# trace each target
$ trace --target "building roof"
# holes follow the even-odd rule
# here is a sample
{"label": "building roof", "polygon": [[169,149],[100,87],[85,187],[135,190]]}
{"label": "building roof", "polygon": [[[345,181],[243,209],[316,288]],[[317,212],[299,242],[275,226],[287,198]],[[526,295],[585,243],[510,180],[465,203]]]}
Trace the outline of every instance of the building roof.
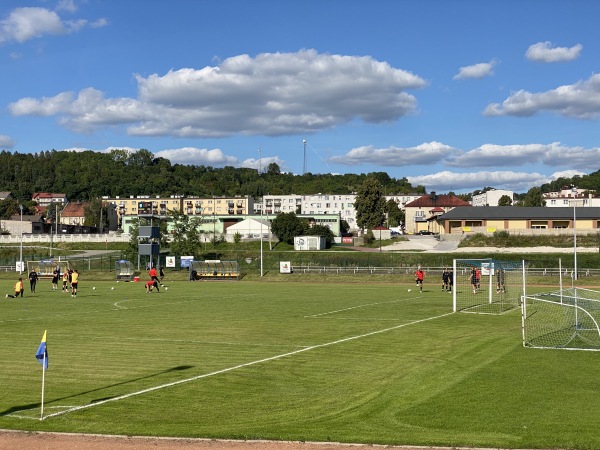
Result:
{"label": "building roof", "polygon": [[470,203],[459,198],[453,195],[445,194],[435,195],[437,194],[433,193],[428,195],[424,195],[417,199],[413,201],[406,204],[404,208],[421,207],[428,207],[426,208],[435,207],[449,207],[454,208],[463,206],[467,207],[471,207]]}
{"label": "building roof", "polygon": [[62,211],[60,215],[62,217],[84,217],[85,215],[84,211],[85,207],[89,206],[89,202],[83,202],[85,203],[77,202],[69,202]]}
{"label": "building roof", "polygon": [[0,194],[0,200],[5,200],[3,199],[11,198],[12,197],[12,193],[9,191],[1,191]]}
{"label": "building roof", "polygon": [[572,220],[575,212],[575,218],[580,219],[600,219],[600,207],[555,207],[551,208],[543,207],[526,207],[504,206],[483,206],[481,207],[457,207],[444,214],[438,216],[438,221],[451,220]]}
{"label": "building roof", "polygon": [[[24,215],[23,214],[22,219],[25,222],[41,222],[42,216],[40,215]],[[20,214],[17,214],[10,216],[9,220],[14,221],[20,221],[21,219],[21,215]]]}

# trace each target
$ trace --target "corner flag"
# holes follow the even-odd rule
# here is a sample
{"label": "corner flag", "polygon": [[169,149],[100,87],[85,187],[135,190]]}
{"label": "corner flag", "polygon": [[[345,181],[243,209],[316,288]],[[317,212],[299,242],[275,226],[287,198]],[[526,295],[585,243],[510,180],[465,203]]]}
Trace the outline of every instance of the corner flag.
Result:
{"label": "corner flag", "polygon": [[40,344],[38,348],[35,356],[42,365],[44,369],[48,369],[48,354],[46,340],[46,331],[45,331]]}

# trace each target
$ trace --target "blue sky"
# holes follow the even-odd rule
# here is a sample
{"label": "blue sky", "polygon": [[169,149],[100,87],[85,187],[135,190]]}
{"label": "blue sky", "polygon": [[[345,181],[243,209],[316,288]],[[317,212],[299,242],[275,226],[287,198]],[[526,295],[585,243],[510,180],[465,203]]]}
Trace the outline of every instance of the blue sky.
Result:
{"label": "blue sky", "polygon": [[600,65],[600,2],[589,0],[452,1],[416,0],[355,1],[351,0],[196,0],[3,0],[0,4],[0,148],[19,153],[33,153],[49,149],[107,151],[113,148],[145,149],[174,163],[262,168],[275,161],[284,172],[303,173],[305,152],[307,173],[365,173],[381,171],[436,192],[468,192],[488,186],[522,192],[562,176],[590,173],[599,169]]}

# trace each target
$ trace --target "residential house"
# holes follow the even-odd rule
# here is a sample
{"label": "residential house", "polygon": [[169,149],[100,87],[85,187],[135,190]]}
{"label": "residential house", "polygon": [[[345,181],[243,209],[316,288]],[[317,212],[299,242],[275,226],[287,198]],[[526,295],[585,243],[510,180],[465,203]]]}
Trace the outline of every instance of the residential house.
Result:
{"label": "residential house", "polygon": [[434,192],[424,195],[413,201],[405,205],[405,232],[416,234],[422,231],[427,231],[433,233],[444,233],[443,227],[435,220],[440,216],[457,207],[471,207],[470,203],[459,198],[453,195],[445,194],[438,195]]}
{"label": "residential house", "polygon": [[32,196],[32,201],[37,202],[38,206],[44,209],[48,206],[53,203],[57,203],[62,205],[66,205],[68,201],[66,195],[66,194],[57,193],[35,192]]}
{"label": "residential house", "polygon": [[89,202],[69,202],[63,209],[60,215],[59,219],[59,223],[63,225],[70,225],[83,226],[85,219],[85,208],[89,206]]}
{"label": "residential house", "polygon": [[594,192],[574,187],[565,186],[559,191],[551,192],[542,194],[546,207],[600,207],[600,198],[594,196]]}

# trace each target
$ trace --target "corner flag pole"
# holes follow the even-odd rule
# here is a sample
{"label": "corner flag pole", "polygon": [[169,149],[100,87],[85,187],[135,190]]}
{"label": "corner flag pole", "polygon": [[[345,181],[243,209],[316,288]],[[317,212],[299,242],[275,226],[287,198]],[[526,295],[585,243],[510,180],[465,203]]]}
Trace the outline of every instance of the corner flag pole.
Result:
{"label": "corner flag pole", "polygon": [[36,358],[43,367],[42,384],[41,407],[41,413],[40,420],[43,420],[44,412],[44,401],[45,379],[45,373],[48,366],[48,361],[47,338],[47,331],[44,331],[44,334],[35,355]]}
{"label": "corner flag pole", "polygon": [[40,420],[43,420],[44,416],[44,402],[45,382],[46,362],[46,358],[47,356],[45,352],[44,354],[42,364],[43,369],[42,382],[41,406],[41,411]]}

